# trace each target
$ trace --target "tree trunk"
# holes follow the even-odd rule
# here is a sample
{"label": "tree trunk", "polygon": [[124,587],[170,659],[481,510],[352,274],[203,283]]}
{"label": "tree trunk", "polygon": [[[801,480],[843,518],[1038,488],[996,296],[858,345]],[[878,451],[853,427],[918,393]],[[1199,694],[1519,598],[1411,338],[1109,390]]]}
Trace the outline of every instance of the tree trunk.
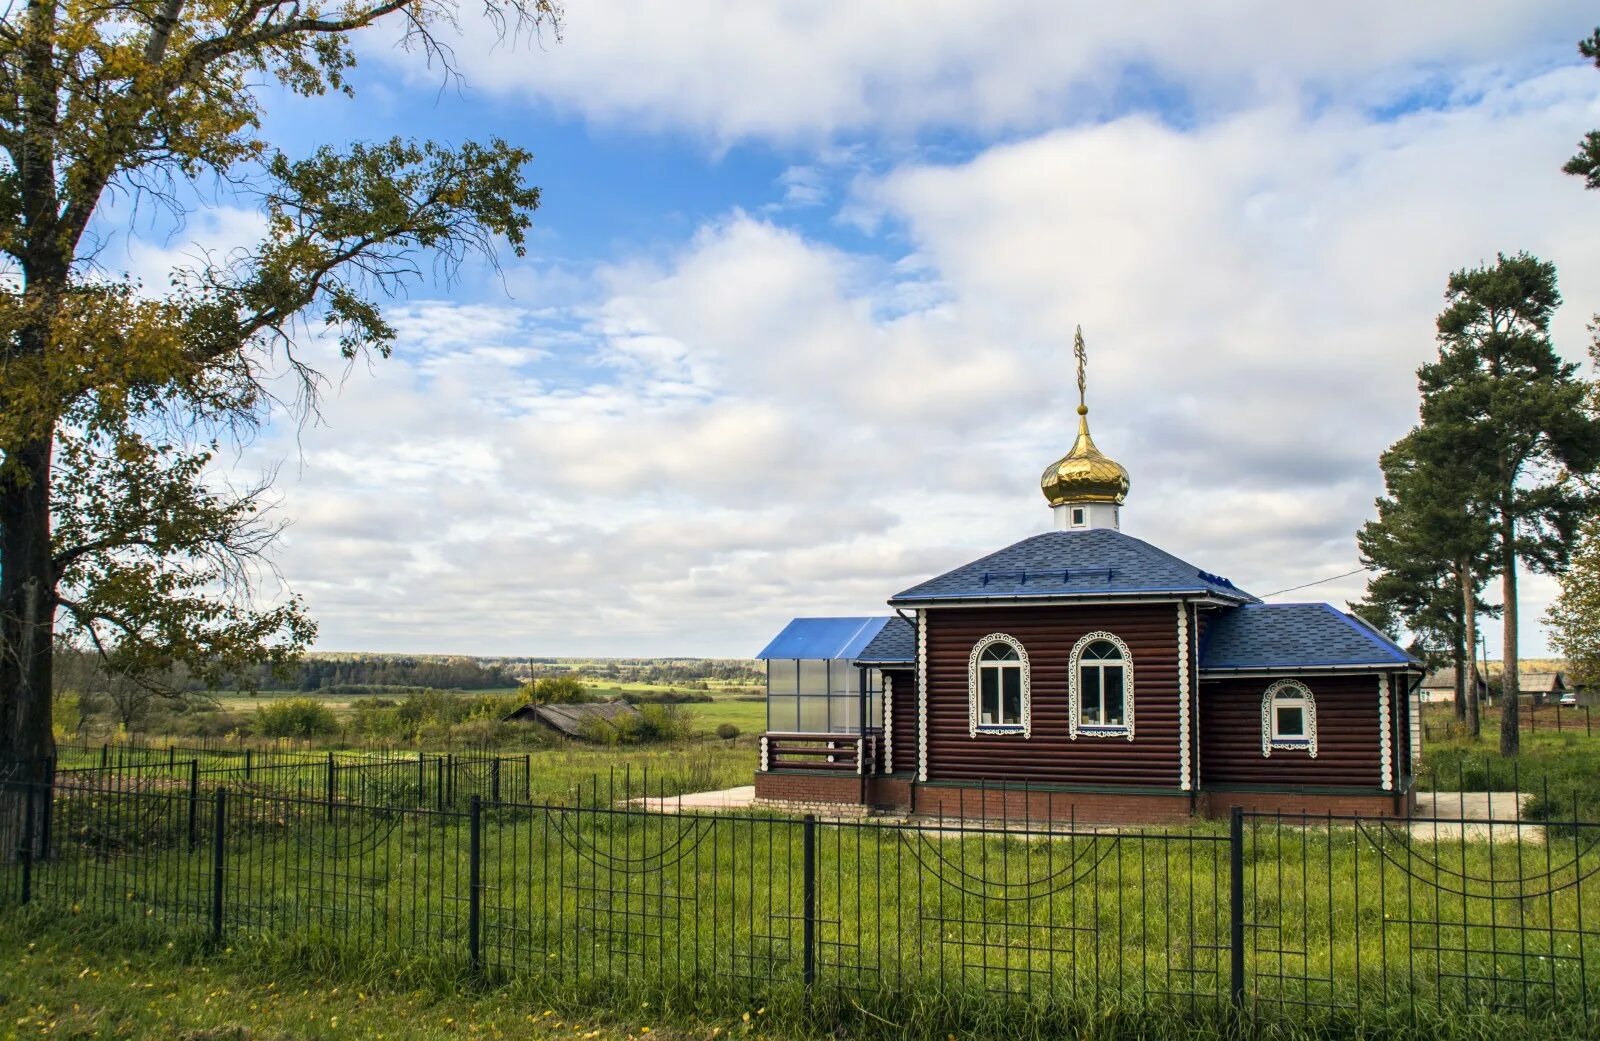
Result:
{"label": "tree trunk", "polygon": [[[55,599],[50,530],[49,494],[52,442],[48,439],[28,441],[7,456],[5,477],[0,478],[0,759],[7,780],[5,798],[0,804],[0,854],[11,856],[19,850],[30,791],[34,805],[31,820],[45,820],[55,749],[52,730],[52,652]],[[36,844],[43,831],[36,824],[32,832]]]}
{"label": "tree trunk", "polygon": [[1502,714],[1500,748],[1502,755],[1516,756],[1520,748],[1519,717],[1519,669],[1518,660],[1516,550],[1513,518],[1508,503],[1503,507],[1501,521],[1501,553],[1503,609]]}
{"label": "tree trunk", "polygon": [[1465,667],[1461,674],[1464,680],[1467,693],[1465,699],[1467,731],[1472,739],[1476,740],[1481,736],[1480,711],[1476,654],[1476,607],[1474,581],[1472,570],[1469,563],[1462,571],[1463,621],[1463,635],[1466,648]]}
{"label": "tree trunk", "polygon": [[1454,706],[1456,719],[1462,722],[1465,718],[1465,689],[1463,684],[1464,666],[1464,653],[1459,639],[1452,649],[1452,662],[1455,672]]}

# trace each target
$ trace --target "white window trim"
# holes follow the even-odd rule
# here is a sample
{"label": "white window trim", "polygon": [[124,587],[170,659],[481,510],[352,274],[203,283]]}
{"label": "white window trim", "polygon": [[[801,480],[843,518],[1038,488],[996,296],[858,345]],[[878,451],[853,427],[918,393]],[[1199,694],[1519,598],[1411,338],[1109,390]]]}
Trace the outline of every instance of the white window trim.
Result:
{"label": "white window trim", "polygon": [[[1134,661],[1128,646],[1120,638],[1109,632],[1097,631],[1086,635],[1074,645],[1069,664],[1069,699],[1068,714],[1070,739],[1075,740],[1079,737],[1122,738],[1132,742],[1135,735]],[[1119,649],[1125,670],[1124,689],[1124,723],[1120,725],[1085,725],[1080,722],[1080,663],[1083,653],[1090,644],[1100,640],[1108,641]]]}
{"label": "white window trim", "polygon": [[[980,734],[1031,736],[1030,662],[1026,650],[1016,638],[1002,633],[991,633],[976,642],[969,658],[969,736],[975,737]],[[985,650],[997,643],[1007,644],[1017,652],[1020,663],[1021,699],[1021,724],[979,724],[980,677],[978,660]]]}
{"label": "white window trim", "polygon": [[[1272,683],[1263,694],[1261,712],[1262,755],[1269,758],[1273,750],[1307,751],[1311,758],[1316,758],[1318,751],[1316,697],[1306,685],[1296,680],[1284,679]],[[1303,738],[1280,738],[1276,732],[1276,703],[1281,698],[1302,702],[1305,711],[1306,733]]]}

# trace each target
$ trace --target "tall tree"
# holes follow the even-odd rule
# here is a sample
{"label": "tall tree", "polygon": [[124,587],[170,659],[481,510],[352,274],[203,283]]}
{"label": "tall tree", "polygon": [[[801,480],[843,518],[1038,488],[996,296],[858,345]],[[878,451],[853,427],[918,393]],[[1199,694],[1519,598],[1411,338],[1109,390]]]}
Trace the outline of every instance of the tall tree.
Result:
{"label": "tall tree", "polygon": [[1454,272],[1448,281],[1445,310],[1438,317],[1439,357],[1419,369],[1423,427],[1435,430],[1446,448],[1455,441],[1458,458],[1472,473],[1471,491],[1492,527],[1501,584],[1504,633],[1501,750],[1510,756],[1519,750],[1517,566],[1558,574],[1565,566],[1575,529],[1590,505],[1591,496],[1572,475],[1592,473],[1600,462],[1600,424],[1586,407],[1587,384],[1577,376],[1578,366],[1559,357],[1549,336],[1550,319],[1560,302],[1555,267],[1526,253],[1498,257],[1495,264]]}
{"label": "tall tree", "polygon": [[1492,569],[1493,554],[1489,528],[1471,494],[1473,476],[1459,463],[1464,445],[1425,426],[1411,431],[1380,457],[1388,495],[1377,500],[1378,518],[1365,524],[1356,537],[1363,562],[1379,572],[1369,582],[1366,609],[1392,617],[1420,639],[1424,658],[1436,666],[1447,658],[1454,667],[1456,680],[1456,714],[1475,738],[1480,731],[1474,646],[1478,617],[1485,613],[1478,596]]}
{"label": "tall tree", "polygon": [[[260,134],[271,82],[302,96],[349,92],[353,34],[385,22],[453,74],[433,29],[456,20],[454,0],[132,0],[88,5],[36,0],[0,11],[0,257],[8,264],[0,281],[0,756],[36,761],[51,754],[51,652],[58,624],[106,655],[120,676],[186,663],[202,676],[294,654],[312,631],[299,602],[261,607],[249,580],[277,528],[264,518],[262,488],[230,489],[209,472],[220,440],[268,415],[275,369],[299,375],[302,403],[313,401],[322,377],[305,359],[313,338],[335,342],[346,358],[388,351],[395,335],[380,307],[389,294],[431,266],[448,272],[469,253],[491,257],[503,242],[519,253],[539,194],[523,180],[529,153],[500,141],[452,146],[395,139],[285,156]],[[219,190],[259,206],[267,218],[261,242],[199,260],[162,293],[91,266],[108,198],[167,207],[175,220]],[[554,24],[556,0],[486,0],[487,14],[510,32]]]}

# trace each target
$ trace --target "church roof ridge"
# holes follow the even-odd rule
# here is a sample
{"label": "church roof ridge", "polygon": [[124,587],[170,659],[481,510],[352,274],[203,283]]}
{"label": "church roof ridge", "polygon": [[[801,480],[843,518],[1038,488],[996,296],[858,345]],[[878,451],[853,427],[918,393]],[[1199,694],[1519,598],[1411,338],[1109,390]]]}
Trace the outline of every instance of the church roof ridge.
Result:
{"label": "church roof ridge", "polygon": [[1224,578],[1201,569],[1145,541],[1109,528],[1081,530],[1060,530],[1036,534],[895,594],[888,602],[892,605],[911,605],[945,601],[1081,599],[1099,597],[1136,597],[1163,594],[1214,596],[1237,603],[1255,602],[1255,598]]}

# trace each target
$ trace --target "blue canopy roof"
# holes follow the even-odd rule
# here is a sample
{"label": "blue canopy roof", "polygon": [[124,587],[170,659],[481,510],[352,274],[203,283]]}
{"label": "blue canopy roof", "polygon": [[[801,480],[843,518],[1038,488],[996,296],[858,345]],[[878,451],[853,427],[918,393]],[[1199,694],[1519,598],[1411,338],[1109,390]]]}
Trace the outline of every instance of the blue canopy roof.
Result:
{"label": "blue canopy roof", "polygon": [[1074,531],[1054,531],[1034,536],[899,593],[889,603],[910,605],[930,602],[997,599],[1064,600],[1079,598],[1176,594],[1215,597],[1238,603],[1257,600],[1222,577],[1206,572],[1150,544],[1109,528]]}
{"label": "blue canopy roof", "polygon": [[1208,627],[1200,655],[1202,671],[1372,667],[1419,668],[1421,663],[1381,632],[1354,614],[1344,613],[1325,603],[1277,604],[1256,603],[1220,612]]}
{"label": "blue canopy roof", "polygon": [[759,659],[854,659],[890,622],[890,617],[860,617],[795,618],[755,657]]}

